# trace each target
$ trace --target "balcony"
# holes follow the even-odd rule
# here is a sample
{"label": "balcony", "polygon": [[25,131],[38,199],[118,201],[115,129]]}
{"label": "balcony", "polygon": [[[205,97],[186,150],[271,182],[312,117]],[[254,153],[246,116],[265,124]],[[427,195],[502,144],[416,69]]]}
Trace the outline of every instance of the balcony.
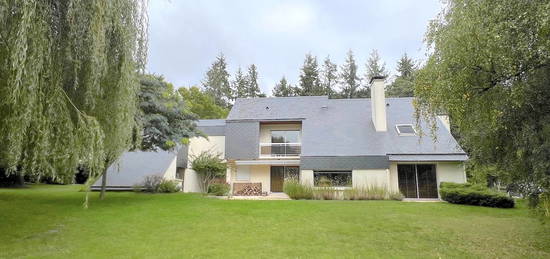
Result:
{"label": "balcony", "polygon": [[260,158],[299,158],[301,151],[301,143],[260,143]]}

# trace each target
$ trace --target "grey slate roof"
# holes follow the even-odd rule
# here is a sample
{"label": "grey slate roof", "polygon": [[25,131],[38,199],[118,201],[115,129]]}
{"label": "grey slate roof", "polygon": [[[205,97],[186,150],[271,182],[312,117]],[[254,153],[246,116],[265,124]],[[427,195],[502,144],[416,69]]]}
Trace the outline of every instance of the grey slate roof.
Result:
{"label": "grey slate roof", "polygon": [[209,136],[225,136],[225,126],[226,124],[224,119],[213,119],[211,120],[198,120],[197,125],[197,129]]}
{"label": "grey slate roof", "polygon": [[[140,184],[143,180],[145,176],[154,175],[158,175],[162,176],[176,157],[176,152],[167,151],[149,152],[138,151],[134,152],[126,152],[120,157],[119,161],[110,166],[107,171],[107,186],[118,186],[131,187],[135,184]],[[101,177],[91,186],[94,187],[101,186]]]}
{"label": "grey slate roof", "polygon": [[[388,132],[376,132],[371,117],[371,99],[329,99],[325,96],[315,96],[311,97],[287,97],[243,99],[237,99],[228,117],[227,121],[253,120],[260,121],[302,119],[302,156],[308,157],[321,156],[364,156],[398,154],[464,154],[464,152],[439,120],[438,121],[437,142],[428,136],[399,136],[395,128],[395,124],[415,124],[413,98],[386,98],[387,108],[386,106]],[[429,132],[429,125],[421,125],[424,132]]]}

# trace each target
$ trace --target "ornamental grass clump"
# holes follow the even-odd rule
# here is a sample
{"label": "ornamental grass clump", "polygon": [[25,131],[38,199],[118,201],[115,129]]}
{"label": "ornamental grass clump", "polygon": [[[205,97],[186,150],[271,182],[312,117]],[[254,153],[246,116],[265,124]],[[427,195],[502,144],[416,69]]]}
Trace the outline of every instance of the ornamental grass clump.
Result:
{"label": "ornamental grass clump", "polygon": [[309,200],[314,198],[314,192],[312,187],[302,184],[296,179],[289,179],[284,181],[283,190],[285,194],[286,194],[292,199],[298,200],[299,199],[305,199]]}
{"label": "ornamental grass clump", "polygon": [[397,192],[390,190],[385,186],[377,186],[370,185],[366,186],[358,187],[345,190],[342,197],[346,200],[403,200],[403,195],[399,192]]}

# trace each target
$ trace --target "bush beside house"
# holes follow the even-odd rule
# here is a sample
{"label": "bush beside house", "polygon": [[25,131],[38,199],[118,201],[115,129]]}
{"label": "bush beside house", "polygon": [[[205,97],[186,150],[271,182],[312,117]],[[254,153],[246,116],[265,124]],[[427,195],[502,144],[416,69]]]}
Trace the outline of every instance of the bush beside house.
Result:
{"label": "bush beside house", "polygon": [[482,186],[469,184],[460,184],[456,183],[442,182],[440,186],[440,193],[443,200],[456,204],[463,204],[480,206],[504,208],[513,208],[515,205],[514,199],[502,193],[494,191]]}
{"label": "bush beside house", "polygon": [[177,182],[172,180],[166,180],[161,176],[155,175],[150,176],[146,176],[142,184],[134,187],[134,191],[143,191],[153,193],[172,193],[180,191],[180,187],[179,187]]}
{"label": "bush beside house", "polygon": [[343,190],[336,189],[333,187],[326,186],[320,187],[313,187],[302,184],[297,180],[291,179],[289,180],[285,180],[283,190],[290,198],[295,200],[302,199],[329,200],[403,200],[403,195],[399,192],[394,192],[387,189],[387,188],[371,186],[354,188],[347,188]]}

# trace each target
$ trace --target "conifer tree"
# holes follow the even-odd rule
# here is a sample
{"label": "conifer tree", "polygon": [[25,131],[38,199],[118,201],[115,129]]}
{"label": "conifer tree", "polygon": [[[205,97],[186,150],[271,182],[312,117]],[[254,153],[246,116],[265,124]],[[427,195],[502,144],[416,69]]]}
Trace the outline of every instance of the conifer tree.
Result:
{"label": "conifer tree", "polygon": [[304,63],[301,69],[301,76],[300,74],[298,93],[299,95],[306,96],[323,95],[323,90],[320,83],[319,75],[319,71],[318,67],[317,58],[308,53],[305,58]]}
{"label": "conifer tree", "polygon": [[294,90],[291,84],[289,84],[284,76],[283,76],[279,82],[277,83],[272,92],[273,94],[273,96],[280,97],[285,97],[294,96]]}
{"label": "conifer tree", "polygon": [[353,53],[350,49],[347,54],[347,57],[344,64],[341,66],[341,70],[339,75],[341,87],[340,97],[344,98],[356,98],[357,91],[360,86],[360,79],[357,75],[357,66],[354,58]]}
{"label": "conifer tree", "polygon": [[397,64],[397,68],[398,76],[390,86],[389,84],[386,94],[391,97],[410,97],[414,95],[414,74],[416,69],[415,64],[412,58],[408,57],[406,52],[400,59]]}
{"label": "conifer tree", "polygon": [[229,80],[229,74],[227,71],[227,64],[223,53],[220,53],[206,74],[206,77],[203,82],[203,87],[206,93],[213,97],[217,104],[224,107],[228,107],[230,105],[230,101],[233,97]]}
{"label": "conifer tree", "polygon": [[373,50],[370,55],[367,61],[366,66],[366,76],[365,74],[366,83],[369,83],[372,78],[378,76],[386,77],[389,75],[386,69],[385,64],[381,59],[377,50]]}
{"label": "conifer tree", "polygon": [[247,89],[248,85],[247,84],[247,79],[246,77],[243,73],[241,67],[239,67],[235,75],[235,78],[233,82],[232,80],[232,85],[233,99],[240,98],[246,98],[248,90]]}
{"label": "conifer tree", "polygon": [[260,90],[258,82],[258,76],[257,67],[253,64],[249,66],[248,71],[246,78],[246,85],[247,83],[246,91],[246,97],[250,97],[253,98],[257,97],[261,97],[263,96]]}
{"label": "conifer tree", "polygon": [[323,66],[321,70],[321,86],[323,90],[323,94],[325,95],[329,95],[329,96],[333,95],[338,78],[338,69],[337,65],[330,60],[330,56],[327,56],[324,61]]}

